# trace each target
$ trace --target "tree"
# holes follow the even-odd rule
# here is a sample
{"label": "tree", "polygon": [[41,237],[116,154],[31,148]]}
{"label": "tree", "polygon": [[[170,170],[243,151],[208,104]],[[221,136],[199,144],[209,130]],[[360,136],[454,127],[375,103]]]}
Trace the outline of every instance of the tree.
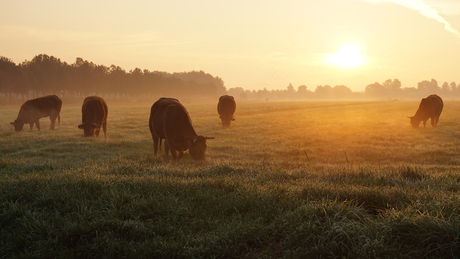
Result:
{"label": "tree", "polygon": [[386,81],[381,84],[377,82],[374,83],[367,86],[366,85],[365,92],[365,96],[368,98],[384,98],[382,99],[391,98],[401,98],[403,94],[401,87],[402,85],[401,81],[397,79],[387,79]]}
{"label": "tree", "polygon": [[289,94],[294,94],[295,92],[295,90],[291,83],[287,86],[287,88],[286,92]]}
{"label": "tree", "polygon": [[442,89],[442,93],[447,95],[451,92],[450,85],[446,82],[444,82],[441,88]]}
{"label": "tree", "polygon": [[9,92],[13,92],[18,93],[25,92],[28,87],[28,82],[27,77],[22,68],[16,65],[11,59],[1,56],[0,57],[0,91],[5,93]]}
{"label": "tree", "polygon": [[26,61],[21,64],[22,68],[28,76],[30,84],[30,90],[56,93],[63,90],[63,85],[66,85],[66,75],[65,71],[68,63],[63,62],[58,58],[44,54],[36,55],[31,61]]}
{"label": "tree", "polygon": [[315,92],[315,97],[318,98],[323,99],[330,98],[331,96],[332,91],[332,87],[328,85],[323,86],[320,85],[315,89],[314,94]]}
{"label": "tree", "polygon": [[420,91],[429,94],[439,93],[441,92],[441,88],[438,85],[437,81],[434,79],[433,79],[430,81],[425,80],[418,83],[417,88]]}
{"label": "tree", "polygon": [[375,83],[367,85],[364,92],[366,97],[371,98],[381,98],[385,95],[385,91],[383,86],[380,83],[376,82]]}
{"label": "tree", "polygon": [[334,98],[341,99],[346,99],[351,98],[352,94],[352,90],[346,86],[342,85],[337,85],[332,88],[332,95]]}

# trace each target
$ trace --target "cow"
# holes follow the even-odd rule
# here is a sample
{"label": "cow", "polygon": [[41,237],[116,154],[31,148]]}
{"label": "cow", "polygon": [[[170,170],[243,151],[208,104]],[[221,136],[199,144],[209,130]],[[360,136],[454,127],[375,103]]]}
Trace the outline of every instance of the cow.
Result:
{"label": "cow", "polygon": [[172,98],[168,98],[162,97],[153,104],[151,108],[149,120],[149,128],[152,136],[154,149],[154,156],[157,156],[158,150],[161,146],[162,138],[154,132],[159,132],[160,136],[164,136],[162,124],[158,124],[154,125],[153,122],[157,116],[159,116],[164,113],[165,108],[170,104],[179,103],[178,99]]}
{"label": "cow", "polygon": [[419,107],[415,115],[410,118],[409,116],[411,125],[415,128],[417,128],[422,120],[425,128],[426,126],[426,122],[430,117],[431,121],[431,124],[435,129],[438,123],[440,115],[443,109],[443,102],[441,98],[437,95],[433,94],[421,100]]}
{"label": "cow", "polygon": [[30,129],[32,131],[34,123],[40,132],[40,126],[39,119],[45,117],[50,117],[51,124],[49,129],[54,130],[55,128],[55,122],[57,117],[59,126],[60,126],[60,113],[62,105],[62,100],[58,96],[54,95],[50,95],[46,96],[28,100],[21,106],[16,121],[9,123],[14,126],[16,132],[22,131],[24,124],[30,124]]}
{"label": "cow", "polygon": [[205,153],[207,146],[206,139],[214,139],[211,137],[206,137],[201,135],[197,135],[192,125],[192,122],[186,109],[176,98],[168,98],[162,97],[152,105],[149,120],[149,126],[153,140],[154,150],[154,155],[157,156],[158,146],[161,146],[161,140],[164,139],[165,153],[165,159],[168,160],[169,152],[171,152],[172,160],[175,161],[180,159],[185,151],[188,150],[193,160],[205,160]]}
{"label": "cow", "polygon": [[219,98],[219,100],[217,108],[219,116],[219,117],[222,121],[222,124],[224,128],[230,127],[231,121],[235,120],[234,116],[233,116],[236,109],[236,103],[233,96],[228,95],[224,95]]}
{"label": "cow", "polygon": [[78,128],[84,130],[84,136],[87,137],[99,136],[99,132],[102,126],[105,138],[107,138],[106,132],[107,128],[107,124],[108,108],[106,103],[104,99],[100,97],[96,96],[90,96],[85,98],[82,107],[82,124],[78,125]]}

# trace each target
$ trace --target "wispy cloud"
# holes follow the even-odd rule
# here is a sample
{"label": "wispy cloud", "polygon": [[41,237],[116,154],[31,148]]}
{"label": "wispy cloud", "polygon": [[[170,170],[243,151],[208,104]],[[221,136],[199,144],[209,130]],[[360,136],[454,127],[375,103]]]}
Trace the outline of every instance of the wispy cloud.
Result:
{"label": "wispy cloud", "polygon": [[441,16],[437,9],[432,5],[430,5],[423,0],[363,0],[363,1],[372,3],[376,4],[381,3],[394,3],[405,7],[411,9],[418,11],[422,15],[428,18],[433,19],[443,24],[446,31],[454,34],[460,38],[460,32],[453,28],[449,22],[445,18]]}

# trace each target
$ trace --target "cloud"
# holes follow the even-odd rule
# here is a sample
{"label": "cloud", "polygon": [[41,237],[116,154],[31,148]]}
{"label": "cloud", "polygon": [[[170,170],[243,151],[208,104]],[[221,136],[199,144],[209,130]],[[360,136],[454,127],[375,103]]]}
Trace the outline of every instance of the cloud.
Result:
{"label": "cloud", "polygon": [[372,3],[376,4],[381,3],[394,3],[419,12],[419,13],[428,18],[436,20],[444,25],[445,30],[455,35],[460,38],[460,32],[453,28],[447,20],[441,16],[435,7],[426,3],[425,1],[421,0],[363,0],[363,1]]}

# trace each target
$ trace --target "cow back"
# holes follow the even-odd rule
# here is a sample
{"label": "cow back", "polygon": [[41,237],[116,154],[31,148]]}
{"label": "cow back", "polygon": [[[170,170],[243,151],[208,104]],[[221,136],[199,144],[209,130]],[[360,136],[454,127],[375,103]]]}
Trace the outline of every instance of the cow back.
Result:
{"label": "cow back", "polygon": [[421,120],[426,120],[431,117],[434,116],[439,116],[443,109],[443,102],[441,98],[437,95],[434,94],[422,99],[420,103],[419,107],[414,117]]}
{"label": "cow back", "polygon": [[218,106],[217,108],[219,116],[222,121],[223,128],[224,127],[229,127],[231,123],[232,120],[235,120],[233,116],[236,109],[236,103],[233,97],[234,96],[224,95],[219,98]]}
{"label": "cow back", "polygon": [[192,138],[196,137],[197,135],[192,125],[191,120],[187,111],[181,103],[177,102],[178,103],[172,103],[166,106],[162,115],[163,127],[165,138],[175,139],[181,141],[187,137]]}
{"label": "cow back", "polygon": [[21,107],[18,116],[17,121],[24,123],[31,123],[41,118],[49,116],[53,114],[59,114],[61,110],[62,104],[62,100],[58,96],[54,95],[50,95],[48,96],[40,97],[26,101]]}
{"label": "cow back", "polygon": [[105,122],[106,122],[108,114],[108,108],[106,103],[104,99],[100,97],[96,96],[88,96],[90,97],[86,97],[83,103],[82,108],[82,123],[88,122],[92,122],[97,124],[100,125]]}
{"label": "cow back", "polygon": [[90,96],[85,98],[82,107],[82,124],[79,125],[78,128],[83,129],[85,137],[90,137],[96,135],[97,137],[102,126],[104,134],[106,138],[106,128],[108,113],[108,108],[106,103],[104,99],[100,97],[96,96]]}
{"label": "cow back", "polygon": [[225,95],[224,95],[219,98],[218,107],[218,113],[220,116],[233,117],[233,115],[236,109],[236,103],[233,96]]}

